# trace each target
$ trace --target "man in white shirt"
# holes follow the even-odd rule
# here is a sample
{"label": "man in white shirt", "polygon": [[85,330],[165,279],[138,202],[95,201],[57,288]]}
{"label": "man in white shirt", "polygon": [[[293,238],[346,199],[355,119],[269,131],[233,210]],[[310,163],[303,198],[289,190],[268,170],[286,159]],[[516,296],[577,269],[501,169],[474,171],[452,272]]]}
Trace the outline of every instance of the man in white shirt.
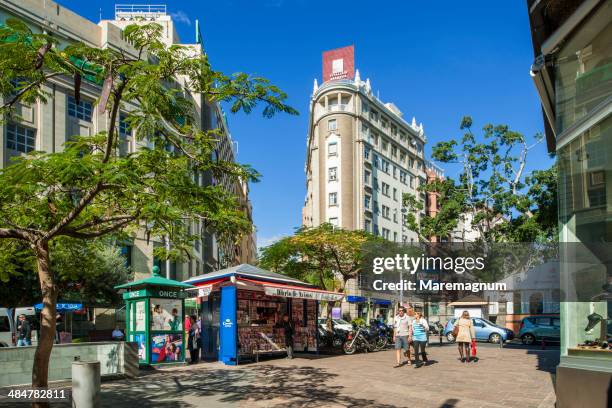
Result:
{"label": "man in white shirt", "polygon": [[[404,307],[400,307],[397,315],[394,320],[394,324],[393,339],[395,343],[396,357],[396,364],[394,368],[400,367],[402,364],[401,359],[402,350],[409,351],[409,344],[408,340],[410,331],[410,324],[411,320],[407,314]],[[408,359],[407,364],[410,364],[410,359]]]}

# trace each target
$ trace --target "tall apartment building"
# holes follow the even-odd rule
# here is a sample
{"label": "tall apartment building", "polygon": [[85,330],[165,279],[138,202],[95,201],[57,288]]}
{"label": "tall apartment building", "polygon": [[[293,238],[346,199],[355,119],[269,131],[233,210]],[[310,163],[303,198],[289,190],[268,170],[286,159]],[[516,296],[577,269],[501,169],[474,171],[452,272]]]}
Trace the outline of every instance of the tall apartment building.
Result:
{"label": "tall apartment building", "polygon": [[[74,99],[73,81],[69,78],[54,77],[43,87],[50,94],[47,103],[38,103],[29,106],[21,105],[17,107],[22,120],[0,125],[1,144],[0,151],[0,166],[8,166],[11,157],[34,150],[53,152],[61,151],[63,144],[73,135],[91,136],[107,127],[108,116],[94,110],[94,103],[101,93],[101,85],[84,80],[81,87],[81,97],[78,103]],[[22,19],[35,31],[45,31],[58,39],[61,47],[79,41],[93,47],[120,49],[135,56],[135,50],[123,38],[121,32],[127,25],[148,23],[154,21],[163,27],[163,40],[167,45],[178,44],[189,46],[195,55],[203,53],[202,44],[198,41],[193,44],[181,44],[172,19],[164,5],[126,5],[116,6],[114,19],[101,21],[97,24],[50,0],[1,0],[0,5],[0,24],[10,17]],[[244,244],[219,244],[217,235],[197,222],[191,224],[192,231],[201,231],[202,238],[194,243],[191,260],[184,262],[165,262],[153,258],[153,250],[156,246],[169,245],[162,237],[153,237],[149,240],[142,234],[138,234],[122,248],[136,279],[149,275],[154,264],[160,267],[163,274],[172,279],[183,280],[202,273],[244,262],[254,262],[254,251],[241,249],[255,247],[253,233],[243,239]],[[207,101],[201,94],[190,94],[196,106],[196,118],[201,124],[202,129],[222,128],[216,151],[221,160],[236,160],[234,145],[222,111],[218,104]],[[209,183],[221,184],[230,191],[236,193],[242,206],[252,221],[252,210],[248,195],[248,185],[227,180],[214,180],[207,174],[196,174],[203,186]],[[119,154],[134,152],[145,143],[137,141],[124,122],[120,113],[119,128],[121,143]],[[174,86],[182,86],[184,78],[175,78]],[[134,107],[126,106],[127,111]]]}
{"label": "tall apartment building", "polygon": [[[535,60],[531,68],[531,74],[541,101],[547,144],[550,152],[556,152],[559,182],[558,186],[561,291],[564,295],[560,303],[561,326],[560,362],[556,374],[557,407],[596,407],[610,406],[611,399],[612,357],[607,341],[612,313],[612,251],[609,246],[612,241],[612,0],[527,0]],[[604,341],[605,347],[584,347],[586,340],[598,344]],[[588,268],[580,267],[578,263],[585,259],[591,260]]]}
{"label": "tall apartment building", "polygon": [[316,226],[327,222],[346,229],[363,229],[395,242],[406,242],[417,241],[416,234],[402,227],[402,194],[408,192],[416,194],[424,201],[424,194],[417,193],[417,187],[426,180],[423,152],[426,140],[422,124],[417,126],[415,118],[410,124],[404,119],[401,111],[393,103],[383,103],[374,95],[369,78],[362,82],[358,70],[354,70],[353,46],[323,53],[323,83],[319,87],[316,80],[311,98],[306,161],[306,197],[303,209],[303,226]]}
{"label": "tall apartment building", "polygon": [[[306,198],[302,213],[303,226],[317,226],[326,222],[348,230],[363,229],[394,242],[418,242],[417,234],[404,227],[402,208],[402,194],[413,193],[425,203],[425,195],[417,191],[418,185],[425,183],[424,146],[426,139],[422,124],[417,125],[414,117],[410,123],[405,120],[401,111],[392,103],[384,103],[374,93],[369,79],[362,81],[354,63],[354,47],[350,46],[323,53],[323,80],[320,87],[315,79],[310,108],[305,171],[306,175]],[[359,279],[347,283],[347,295],[343,303],[343,312],[353,317],[376,313],[380,309],[387,309],[396,298],[368,292],[359,283]]]}

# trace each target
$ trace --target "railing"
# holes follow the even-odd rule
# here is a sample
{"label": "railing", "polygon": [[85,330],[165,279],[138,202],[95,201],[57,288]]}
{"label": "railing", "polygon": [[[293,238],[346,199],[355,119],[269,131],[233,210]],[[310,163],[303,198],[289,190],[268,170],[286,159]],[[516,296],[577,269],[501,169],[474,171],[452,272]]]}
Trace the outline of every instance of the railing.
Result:
{"label": "railing", "polygon": [[327,110],[327,112],[342,111],[347,111],[349,106],[348,104],[336,104],[332,105],[328,105]]}
{"label": "railing", "polygon": [[122,18],[133,18],[137,17],[150,18],[155,18],[161,16],[166,15],[167,11],[166,5],[158,5],[136,4],[116,4],[115,7],[115,19],[118,20]]}

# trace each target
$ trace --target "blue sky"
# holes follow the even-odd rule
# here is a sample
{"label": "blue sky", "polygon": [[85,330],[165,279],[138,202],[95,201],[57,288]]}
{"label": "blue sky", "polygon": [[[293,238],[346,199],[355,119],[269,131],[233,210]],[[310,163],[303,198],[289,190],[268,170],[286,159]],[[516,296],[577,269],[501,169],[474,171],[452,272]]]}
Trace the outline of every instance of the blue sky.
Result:
{"label": "blue sky", "polygon": [[[529,136],[543,130],[540,106],[529,72],[533,56],[525,1],[493,2],[489,1],[431,2],[424,0],[373,1],[266,0],[166,1],[169,12],[174,15],[180,37],[184,43],[193,43],[195,19],[199,19],[205,47],[215,68],[227,73],[239,71],[265,76],[288,93],[290,104],[300,111],[300,117],[283,115],[267,120],[258,114],[229,116],[230,129],[239,146],[239,161],[253,165],[263,176],[262,182],[250,186],[259,245],[292,232],[301,222],[301,209],[305,193],[304,163],[308,117],[308,105],[314,78],[321,78],[321,51],[355,44],[356,64],[363,79],[370,77],[373,88],[384,102],[395,102],[409,122],[413,116],[423,123],[428,140],[427,153],[435,142],[461,135],[458,126],[463,115],[471,115],[477,129],[486,123],[505,123]],[[114,12],[114,2],[62,0],[58,2],[97,23],[101,7],[103,19],[111,19]],[[531,154],[529,168],[544,168],[552,164],[542,143]],[[454,169],[449,168],[447,174],[454,176]]]}

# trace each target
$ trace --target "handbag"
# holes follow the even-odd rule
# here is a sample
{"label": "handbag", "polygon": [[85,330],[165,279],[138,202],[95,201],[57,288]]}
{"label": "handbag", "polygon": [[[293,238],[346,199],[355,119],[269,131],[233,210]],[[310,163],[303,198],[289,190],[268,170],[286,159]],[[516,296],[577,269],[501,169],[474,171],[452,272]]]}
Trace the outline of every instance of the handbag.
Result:
{"label": "handbag", "polygon": [[458,324],[455,324],[453,328],[452,333],[453,337],[456,339],[459,333],[459,328]]}

